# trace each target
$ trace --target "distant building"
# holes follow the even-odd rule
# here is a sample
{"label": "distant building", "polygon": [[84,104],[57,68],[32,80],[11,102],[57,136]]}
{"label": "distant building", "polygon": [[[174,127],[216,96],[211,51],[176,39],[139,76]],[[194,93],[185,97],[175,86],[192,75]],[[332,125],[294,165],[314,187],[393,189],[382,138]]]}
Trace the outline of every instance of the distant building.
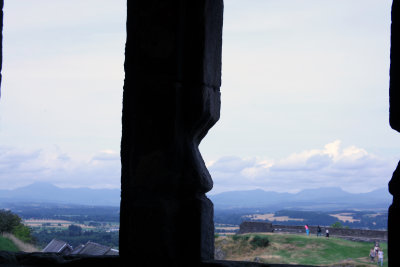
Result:
{"label": "distant building", "polygon": [[84,254],[89,255],[97,255],[95,256],[104,255],[119,255],[119,251],[110,247],[102,245],[89,241],[84,245],[80,245],[75,248],[71,253],[71,255],[80,255]]}
{"label": "distant building", "polygon": [[50,243],[41,251],[44,252],[59,253],[64,255],[68,255],[73,251],[72,246],[70,246],[67,242],[60,240],[54,239],[50,241]]}
{"label": "distant building", "polygon": [[69,244],[61,240],[53,239],[41,252],[46,252],[59,253],[65,255],[93,255],[97,256],[104,255],[119,255],[119,251],[108,246],[100,245],[100,244],[89,241],[85,244],[82,244],[73,249]]}
{"label": "distant building", "polygon": [[111,228],[107,230],[105,231],[107,232],[119,232],[119,228]]}

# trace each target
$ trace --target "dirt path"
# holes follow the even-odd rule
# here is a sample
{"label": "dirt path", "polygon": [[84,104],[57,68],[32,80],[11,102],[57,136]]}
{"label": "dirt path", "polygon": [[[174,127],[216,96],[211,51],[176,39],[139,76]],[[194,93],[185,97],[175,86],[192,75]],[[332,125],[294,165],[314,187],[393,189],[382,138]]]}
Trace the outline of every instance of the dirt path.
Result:
{"label": "dirt path", "polygon": [[13,235],[9,233],[4,233],[3,236],[4,237],[9,239],[18,247],[20,251],[27,252],[36,252],[40,251],[40,250],[31,244],[27,243],[24,242],[20,240]]}

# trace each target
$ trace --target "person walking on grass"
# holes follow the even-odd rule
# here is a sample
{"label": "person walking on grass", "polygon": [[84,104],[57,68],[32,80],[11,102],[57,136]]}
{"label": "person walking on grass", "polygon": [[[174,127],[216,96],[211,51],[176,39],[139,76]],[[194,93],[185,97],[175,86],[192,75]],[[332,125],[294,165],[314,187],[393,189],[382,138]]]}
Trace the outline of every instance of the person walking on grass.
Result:
{"label": "person walking on grass", "polygon": [[378,249],[378,262],[377,262],[379,266],[379,262],[381,267],[382,265],[383,267],[383,253],[382,249]]}
{"label": "person walking on grass", "polygon": [[374,251],[375,249],[375,253],[377,256],[379,248],[379,243],[377,242],[375,242]]}
{"label": "person walking on grass", "polygon": [[305,226],[307,237],[309,234],[309,228],[307,223]]}
{"label": "person walking on grass", "polygon": [[326,229],[326,238],[329,238],[329,231],[330,230]]}
{"label": "person walking on grass", "polygon": [[370,261],[373,262],[374,262],[375,257],[376,255],[375,250],[373,247],[370,252]]}
{"label": "person walking on grass", "polygon": [[317,231],[317,237],[323,235],[321,233],[322,231],[320,226],[318,224]]}

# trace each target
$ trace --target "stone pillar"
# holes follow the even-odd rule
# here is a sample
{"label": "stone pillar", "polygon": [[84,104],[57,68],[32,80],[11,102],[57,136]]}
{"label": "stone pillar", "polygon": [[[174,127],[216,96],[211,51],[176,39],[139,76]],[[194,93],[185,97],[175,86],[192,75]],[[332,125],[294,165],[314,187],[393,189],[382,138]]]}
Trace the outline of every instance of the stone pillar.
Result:
{"label": "stone pillar", "polygon": [[393,202],[389,208],[388,223],[388,253],[389,265],[394,267],[400,266],[400,257],[398,251],[398,244],[400,236],[400,228],[399,230],[400,222],[400,165],[400,161],[398,165],[394,172],[391,180],[389,183],[389,191],[393,196]]}
{"label": "stone pillar", "polygon": [[[390,115],[389,119],[391,127],[395,130],[400,131],[400,53],[400,7],[399,0],[393,0],[392,9],[391,41],[390,66],[390,87],[389,92],[390,110],[389,108]],[[393,196],[393,202],[389,208],[388,227],[388,252],[389,266],[395,267],[400,266],[400,255],[397,250],[398,243],[400,239],[400,162],[393,174],[393,176],[389,184],[389,191]]]}
{"label": "stone pillar", "polygon": [[159,261],[165,266],[177,266],[189,261],[193,263],[213,258],[214,246],[213,204],[205,195],[212,187],[212,180],[198,149],[199,143],[219,118],[220,104],[222,28],[223,0],[132,0],[127,2],[127,38],[125,54],[125,80],[123,98],[122,133],[121,150],[122,175],[121,179],[120,254],[123,260],[131,259],[141,266],[154,266]]}

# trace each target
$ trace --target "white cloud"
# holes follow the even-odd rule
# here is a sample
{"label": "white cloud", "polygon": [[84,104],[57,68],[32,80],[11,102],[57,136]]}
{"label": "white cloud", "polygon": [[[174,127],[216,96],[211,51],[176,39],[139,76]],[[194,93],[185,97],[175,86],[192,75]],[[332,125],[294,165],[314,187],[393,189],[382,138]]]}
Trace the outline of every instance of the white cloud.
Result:
{"label": "white cloud", "polygon": [[[390,26],[390,3],[376,0],[338,1],[327,2],[316,0],[298,3],[285,1],[252,0],[246,6],[240,0],[230,0],[225,2],[224,27],[222,106],[221,119],[202,143],[204,155],[277,155],[281,158],[272,159],[225,157],[207,163],[215,182],[214,193],[225,190],[259,188],[281,191],[296,191],[303,188],[338,185],[349,191],[365,191],[386,185],[396,164],[395,160],[380,158],[366,151],[385,149],[393,155],[398,151],[398,135],[387,126],[387,91],[381,89],[388,85]],[[38,1],[7,1],[5,8],[3,83],[0,111],[0,145],[41,147],[45,144],[58,144],[70,151],[53,150],[22,150],[0,146],[0,187],[14,187],[38,180],[44,180],[67,186],[119,187],[120,167],[117,153],[100,152],[103,147],[119,148],[125,30],[126,1],[87,0],[79,2],[46,0]],[[300,151],[303,145],[310,147],[336,136],[362,146],[368,150],[353,146],[342,149],[338,140],[322,148],[309,150],[283,157],[293,151]],[[79,153],[98,150],[92,157],[76,158],[70,152]]]}
{"label": "white cloud", "polygon": [[119,154],[118,152],[111,150],[102,150],[104,151],[100,151],[100,152],[93,156],[92,160],[99,161],[113,161],[118,160],[120,159]]}
{"label": "white cloud", "polygon": [[235,156],[227,156],[221,158],[210,166],[209,165],[209,170],[212,171],[219,172],[217,171],[230,172],[236,172],[241,170],[247,167],[252,166],[256,163],[254,159],[243,159],[239,157]]}
{"label": "white cloud", "polygon": [[[293,154],[281,159],[245,158],[234,156],[223,157],[207,164],[214,181],[214,188],[211,194],[232,190],[244,190],[260,188],[266,190],[282,192],[296,192],[302,189],[335,186],[350,192],[366,192],[386,186],[396,166],[396,159],[390,158],[381,158],[355,146],[341,148],[341,142],[337,140],[319,149],[312,149]],[[110,150],[102,150],[89,156],[78,157],[74,155],[69,155],[57,147],[49,149],[24,150],[0,145],[0,188],[14,188],[29,184],[36,181],[49,182],[64,187],[120,188],[120,159],[118,151]]]}
{"label": "white cloud", "polygon": [[0,188],[5,189],[15,188],[36,182],[49,182],[64,187],[80,187],[103,188],[120,188],[120,167],[119,152],[108,150],[101,151],[87,158],[82,158],[70,156],[57,148],[42,150],[22,150],[15,148],[2,146],[0,149]]}
{"label": "white cloud", "polygon": [[124,48],[126,40],[126,1],[118,0],[113,2],[101,0],[73,1],[62,0],[58,1],[44,0],[36,1],[23,0],[6,3],[4,9],[3,75],[0,104],[0,145],[27,147],[45,147],[54,143],[69,150],[64,152],[82,153],[98,151],[105,147],[119,149],[121,130],[122,91],[124,76]]}
{"label": "white cloud", "polygon": [[295,192],[303,189],[333,186],[341,187],[343,189],[350,192],[366,192],[386,186],[396,165],[396,160],[380,158],[372,154],[361,148],[353,146],[341,148],[341,142],[337,140],[326,145],[321,149],[314,149],[308,150],[298,153],[294,153],[285,158],[276,160],[244,159],[237,157],[225,157],[220,160],[215,161],[210,167],[210,172],[214,180],[214,189],[211,194],[229,190],[238,190],[260,188],[267,190],[283,192]]}

